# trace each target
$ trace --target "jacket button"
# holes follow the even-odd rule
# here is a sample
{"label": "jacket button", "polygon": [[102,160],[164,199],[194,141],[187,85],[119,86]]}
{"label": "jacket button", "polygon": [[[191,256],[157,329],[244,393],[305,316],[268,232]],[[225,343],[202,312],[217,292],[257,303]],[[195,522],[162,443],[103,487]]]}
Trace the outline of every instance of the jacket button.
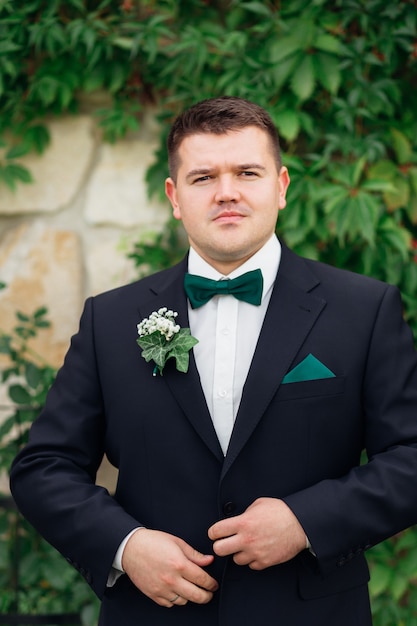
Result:
{"label": "jacket button", "polygon": [[223,512],[225,516],[232,516],[236,509],[236,505],[234,502],[228,501],[230,502],[226,502],[223,506]]}

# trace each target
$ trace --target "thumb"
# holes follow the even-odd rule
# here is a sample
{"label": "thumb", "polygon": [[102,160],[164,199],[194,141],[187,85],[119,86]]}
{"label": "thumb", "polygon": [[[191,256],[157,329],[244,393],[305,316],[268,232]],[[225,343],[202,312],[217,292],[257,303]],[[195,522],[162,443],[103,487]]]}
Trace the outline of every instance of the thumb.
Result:
{"label": "thumb", "polygon": [[203,554],[195,549],[188,545],[184,548],[184,553],[189,560],[200,567],[204,567],[212,563],[214,559],[214,555],[209,555]]}

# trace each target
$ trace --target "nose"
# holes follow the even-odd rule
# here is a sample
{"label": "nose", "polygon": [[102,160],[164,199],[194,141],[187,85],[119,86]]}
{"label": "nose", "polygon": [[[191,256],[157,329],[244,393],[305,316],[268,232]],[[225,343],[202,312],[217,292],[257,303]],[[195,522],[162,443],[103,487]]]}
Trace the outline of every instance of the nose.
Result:
{"label": "nose", "polygon": [[218,203],[237,202],[240,198],[240,193],[238,187],[237,181],[231,176],[218,177],[215,197],[215,201]]}

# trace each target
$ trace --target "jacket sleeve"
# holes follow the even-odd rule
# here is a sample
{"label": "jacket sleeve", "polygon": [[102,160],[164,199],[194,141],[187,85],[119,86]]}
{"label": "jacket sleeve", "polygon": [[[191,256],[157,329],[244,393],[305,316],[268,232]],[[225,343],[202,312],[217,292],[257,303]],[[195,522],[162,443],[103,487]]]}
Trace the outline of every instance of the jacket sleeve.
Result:
{"label": "jacket sleeve", "polygon": [[417,522],[417,355],[414,349],[411,331],[403,319],[401,299],[396,288],[387,286],[379,305],[367,348],[367,361],[362,390],[362,408],[364,421],[367,462],[351,470],[348,474],[321,482],[284,498],[301,523],[310,541],[323,574],[328,574],[347,563],[367,549]]}
{"label": "jacket sleeve", "polygon": [[96,473],[104,454],[105,418],[101,388],[95,352],[93,326],[93,300],[88,299],[80,323],[79,332],[72,338],[71,345],[64,362],[48,395],[45,408],[32,426],[27,446],[19,453],[13,463],[11,471],[11,490],[17,504],[22,513],[31,523],[85,578],[99,597],[104,593],[113,558],[122,540],[133,528],[139,526],[138,521],[126,513],[123,509],[105,489],[95,484]]}

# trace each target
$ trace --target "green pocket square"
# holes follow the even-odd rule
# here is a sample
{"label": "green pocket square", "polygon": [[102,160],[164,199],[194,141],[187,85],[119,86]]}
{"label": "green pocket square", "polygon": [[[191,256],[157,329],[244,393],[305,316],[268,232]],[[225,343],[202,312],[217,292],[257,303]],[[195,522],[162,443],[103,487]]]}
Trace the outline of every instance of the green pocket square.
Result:
{"label": "green pocket square", "polygon": [[330,378],[335,377],[335,374],[315,357],[310,353],[304,360],[286,374],[282,381],[282,384]]}

